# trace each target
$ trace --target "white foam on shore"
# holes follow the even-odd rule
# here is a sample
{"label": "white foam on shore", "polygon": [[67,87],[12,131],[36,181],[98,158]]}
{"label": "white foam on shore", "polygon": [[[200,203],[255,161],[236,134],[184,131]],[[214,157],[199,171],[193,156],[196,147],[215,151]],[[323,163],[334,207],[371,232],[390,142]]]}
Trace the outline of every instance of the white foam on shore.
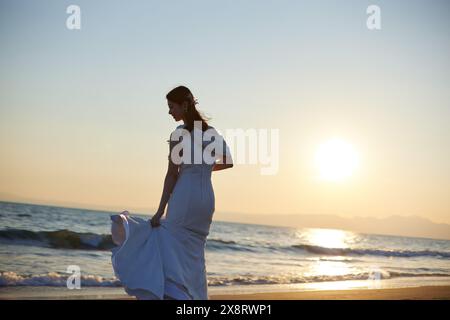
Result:
{"label": "white foam on shore", "polygon": [[[30,286],[44,286],[67,287],[68,274],[63,274],[55,272],[50,272],[45,274],[31,275],[23,275],[12,272],[0,272],[0,287]],[[81,275],[80,281],[82,286],[91,287],[116,287],[120,286],[120,282],[116,279],[106,279],[100,276],[92,275]]]}

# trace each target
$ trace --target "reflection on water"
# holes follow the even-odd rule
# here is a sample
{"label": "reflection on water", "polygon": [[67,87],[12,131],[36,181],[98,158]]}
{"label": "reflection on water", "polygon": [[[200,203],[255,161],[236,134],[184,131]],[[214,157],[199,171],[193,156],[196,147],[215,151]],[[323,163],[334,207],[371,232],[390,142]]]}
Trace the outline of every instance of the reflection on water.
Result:
{"label": "reflection on water", "polygon": [[309,276],[321,275],[324,276],[336,276],[350,274],[351,272],[349,266],[346,262],[332,261],[316,261],[316,263],[310,265],[310,269],[303,274]]}
{"label": "reflection on water", "polygon": [[302,235],[309,244],[326,248],[348,248],[351,243],[352,245],[355,235],[351,232],[342,230],[332,229],[308,229],[308,233],[304,233],[304,229]]}
{"label": "reflection on water", "polygon": [[[342,230],[332,229],[310,229],[305,233],[303,229],[303,238],[311,245],[326,248],[348,248],[353,241],[355,237],[353,233]],[[332,276],[336,277],[348,275],[348,274],[357,273],[351,265],[345,261],[339,261],[338,259],[325,261],[319,259],[310,264],[308,269],[303,272],[303,276],[312,277],[319,275],[322,277],[327,276]]]}

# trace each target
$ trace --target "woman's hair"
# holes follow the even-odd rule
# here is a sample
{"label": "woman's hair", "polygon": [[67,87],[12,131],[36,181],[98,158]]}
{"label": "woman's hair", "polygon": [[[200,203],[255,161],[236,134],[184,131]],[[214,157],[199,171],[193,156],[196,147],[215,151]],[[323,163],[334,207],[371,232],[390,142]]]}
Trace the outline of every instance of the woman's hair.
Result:
{"label": "woman's hair", "polygon": [[196,100],[191,92],[187,87],[183,86],[178,86],[170,91],[166,96],[167,100],[174,102],[180,105],[187,101],[186,122],[186,129],[192,132],[194,125],[194,121],[202,121],[202,131],[206,131],[208,129],[208,125],[206,120],[211,120],[208,119],[197,110],[195,105],[199,103]]}

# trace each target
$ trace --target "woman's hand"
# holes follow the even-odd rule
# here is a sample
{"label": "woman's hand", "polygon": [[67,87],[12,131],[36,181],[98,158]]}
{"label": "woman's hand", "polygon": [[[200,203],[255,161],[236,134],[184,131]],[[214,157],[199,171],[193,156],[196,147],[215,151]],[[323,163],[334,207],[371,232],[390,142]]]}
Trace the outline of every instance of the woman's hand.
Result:
{"label": "woman's hand", "polygon": [[152,227],[156,227],[160,226],[160,219],[162,215],[162,214],[158,212],[151,218],[150,223]]}

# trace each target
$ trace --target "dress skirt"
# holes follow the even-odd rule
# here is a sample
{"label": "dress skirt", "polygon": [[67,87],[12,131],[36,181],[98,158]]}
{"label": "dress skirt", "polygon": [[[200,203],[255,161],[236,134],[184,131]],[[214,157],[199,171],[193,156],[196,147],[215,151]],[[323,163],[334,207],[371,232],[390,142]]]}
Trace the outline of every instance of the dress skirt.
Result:
{"label": "dress skirt", "polygon": [[166,216],[160,219],[160,226],[152,227],[149,220],[130,215],[126,212],[118,215],[111,215],[112,224],[111,229],[112,239],[118,245],[112,249],[112,264],[114,273],[121,283],[127,293],[140,299],[162,299],[203,300],[208,299],[205,259],[205,247],[214,211],[214,193],[211,182],[211,167],[203,165],[194,165],[183,168],[168,202]]}

